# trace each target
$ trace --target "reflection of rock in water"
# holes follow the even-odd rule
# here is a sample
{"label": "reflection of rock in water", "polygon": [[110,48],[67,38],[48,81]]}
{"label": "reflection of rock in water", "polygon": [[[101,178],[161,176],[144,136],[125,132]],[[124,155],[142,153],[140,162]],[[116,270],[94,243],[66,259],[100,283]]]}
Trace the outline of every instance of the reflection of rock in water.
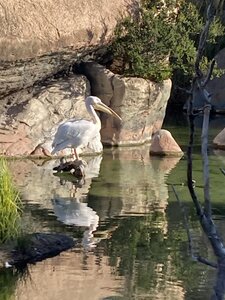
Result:
{"label": "reflection of rock in water", "polygon": [[171,171],[176,165],[179,161],[180,161],[181,157],[163,157],[159,158],[155,157],[152,157],[151,160],[153,168],[157,171],[157,170],[165,173],[164,174],[164,175],[168,175]]}
{"label": "reflection of rock in water", "polygon": [[168,187],[166,183],[167,175],[176,165],[180,159],[179,157],[173,158],[163,158],[159,157],[153,158],[145,154],[149,152],[149,145],[130,148],[115,148],[112,152],[106,151],[104,157],[101,167],[101,176],[104,180],[96,182],[94,188],[95,196],[91,202],[91,206],[98,214],[102,222],[107,221],[107,217],[125,216],[139,216],[147,214],[151,214],[157,211],[160,216],[154,226],[160,227],[165,234],[167,231],[167,225],[166,210],[168,203]]}
{"label": "reflection of rock in water", "polygon": [[[88,194],[92,181],[92,177],[98,177],[101,163],[101,180],[96,180],[93,186],[92,193],[90,196],[90,207],[96,212],[102,221],[107,219],[108,217],[143,214],[156,210],[165,211],[167,206],[168,192],[168,188],[166,184],[166,176],[178,162],[179,158],[160,158],[154,159],[149,157],[149,145],[145,145],[139,147],[106,149],[104,153],[104,161],[101,156],[91,157],[84,157],[87,162],[86,171],[86,175],[83,182],[79,182],[75,191],[75,198],[82,202]],[[29,203],[37,203],[43,208],[48,209],[52,209],[52,205],[50,199],[63,198],[71,198],[71,192],[74,182],[71,182],[62,177],[65,185],[60,185],[60,179],[52,174],[52,169],[59,161],[50,161],[40,167],[29,161],[17,161],[13,163],[12,170],[15,176],[14,177],[19,184],[21,193],[24,199],[29,201]],[[72,176],[71,180],[74,180],[74,176]],[[18,168],[15,167],[18,163]]]}
{"label": "reflection of rock in water", "polygon": [[[173,158],[149,157],[149,155],[145,155],[149,150],[149,145],[144,145],[144,146],[129,148],[119,148],[113,150],[113,158],[111,153],[107,153],[104,158],[101,168],[101,175],[104,179],[104,182],[96,184],[95,188],[99,189],[102,196],[95,200],[96,206],[101,207],[101,204],[107,212],[106,201],[106,196],[109,201],[111,196],[112,200],[107,210],[111,212],[111,207],[118,198],[122,203],[121,210],[116,213],[120,215],[143,214],[148,213],[153,209],[159,208],[160,210],[164,210],[167,205],[168,193],[168,188],[166,184],[166,178],[168,174],[176,165],[180,159],[179,157]],[[109,191],[109,185],[110,187],[110,194]]]}
{"label": "reflection of rock in water", "polygon": [[[52,170],[55,165],[59,162],[56,160],[50,160],[45,162],[40,165],[39,160],[35,161],[36,162],[26,159],[21,160],[9,160],[8,163],[14,180],[20,191],[23,200],[40,205],[43,208],[52,209],[51,200],[56,193],[62,197],[70,197],[72,187],[73,183],[62,178],[64,185],[60,185],[60,179],[53,174]],[[82,190],[80,192],[81,195],[86,195],[90,187],[91,183],[93,177],[98,177],[99,172],[102,159],[102,156],[88,157],[86,159],[87,163],[85,181],[85,185],[81,181],[82,186]],[[71,176],[71,181],[75,177]]]}
{"label": "reflection of rock in water", "polygon": [[[36,300],[62,300],[95,300],[111,298],[112,299],[120,299],[120,291],[124,285],[124,276],[118,276],[109,264],[109,257],[104,255],[101,258],[101,264],[97,263],[98,257],[94,253],[90,253],[87,255],[79,251],[62,252],[61,255],[48,260],[48,261],[34,265],[29,265],[29,277],[20,279],[19,277],[17,282],[16,274],[12,274],[14,281],[10,282],[11,277],[7,275],[6,281],[1,281],[4,287],[6,297],[5,299]],[[6,271],[15,273],[16,270],[8,269]],[[86,259],[86,265],[84,265],[84,256]]]}
{"label": "reflection of rock in water", "polygon": [[223,150],[217,150],[219,149],[213,151],[213,152],[221,161],[221,168],[223,166],[224,168],[225,164],[225,151]]}

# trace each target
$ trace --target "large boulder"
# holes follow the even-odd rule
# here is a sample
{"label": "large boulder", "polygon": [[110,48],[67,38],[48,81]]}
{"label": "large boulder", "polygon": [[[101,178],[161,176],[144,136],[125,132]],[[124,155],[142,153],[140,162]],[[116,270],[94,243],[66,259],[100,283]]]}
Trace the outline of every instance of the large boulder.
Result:
{"label": "large boulder", "polygon": [[[122,117],[122,122],[114,118],[103,113],[100,115],[102,123],[101,135],[103,144],[118,145],[123,145],[140,144],[150,141],[152,135],[156,130],[160,129],[164,119],[165,111],[171,88],[171,81],[167,80],[159,84],[140,78],[129,78],[116,75],[97,64],[93,64],[95,71],[94,75],[95,81],[88,76],[90,83],[84,75],[77,75],[51,82],[46,86],[39,87],[31,98],[25,96],[8,106],[6,105],[2,114],[1,128],[0,133],[0,153],[9,156],[27,156],[33,154],[39,156],[50,155],[53,138],[59,123],[72,118],[85,118],[91,120],[86,110],[84,102],[85,97],[91,93],[100,97],[102,101],[118,113]],[[70,154],[70,149],[61,152],[61,155]],[[94,152],[99,152],[100,147]],[[89,70],[93,71],[91,65]]]}
{"label": "large boulder", "polygon": [[102,115],[102,127],[101,134],[103,143],[113,145],[130,145],[141,144],[150,141],[152,134],[161,128],[164,119],[168,98],[169,100],[171,89],[171,80],[166,80],[161,83],[156,83],[146,79],[131,77],[125,77],[116,75],[97,63],[91,62],[89,63],[83,63],[79,70],[89,79],[90,82],[92,94],[101,98],[101,99],[122,117],[122,123],[115,119],[106,115]]}
{"label": "large boulder", "polygon": [[51,150],[52,139],[60,122],[75,117],[84,117],[89,118],[83,101],[86,95],[90,94],[90,87],[86,78],[80,75],[76,75],[69,78],[63,79],[53,82],[46,87],[39,88],[36,92],[34,96],[29,99],[18,101],[13,105],[6,108],[2,117],[0,136],[0,153],[9,156],[26,156],[34,153],[39,156],[48,155]]}
{"label": "large boulder", "polygon": [[171,80],[166,80],[161,83],[156,83],[149,80],[138,78],[133,78],[114,76],[112,79],[112,84],[114,92],[114,95],[111,101],[112,105],[112,108],[119,112],[122,119],[122,127],[118,128],[117,123],[111,118],[107,118],[107,120],[103,121],[102,138],[103,142],[112,145],[131,145],[140,144],[151,141],[152,134],[161,128],[164,120],[166,110],[167,102],[170,96],[171,88]]}
{"label": "large boulder", "polygon": [[0,0],[0,51],[1,55],[0,82],[0,97],[26,87],[32,86],[34,82],[44,79],[61,70],[65,70],[68,66],[80,59],[84,56],[90,54],[101,48],[109,42],[113,35],[114,29],[119,19],[128,14],[135,11],[137,6],[138,1],[134,0],[116,0],[112,2],[105,0],[91,0],[87,1],[71,0],[23,0],[19,1],[13,0]]}
{"label": "large boulder", "polygon": [[183,152],[175,140],[172,135],[168,130],[162,129],[158,131],[153,135],[153,136],[150,148],[150,153],[151,155],[164,156],[168,155],[171,156],[182,156],[183,154]]}

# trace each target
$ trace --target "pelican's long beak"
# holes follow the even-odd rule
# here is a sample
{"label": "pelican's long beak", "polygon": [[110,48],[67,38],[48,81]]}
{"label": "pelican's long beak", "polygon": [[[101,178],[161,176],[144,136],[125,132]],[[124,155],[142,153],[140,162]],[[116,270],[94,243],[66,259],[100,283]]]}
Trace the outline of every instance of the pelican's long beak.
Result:
{"label": "pelican's long beak", "polygon": [[95,104],[94,107],[97,110],[99,110],[111,115],[112,115],[120,120],[122,120],[120,116],[114,111],[106,105],[103,103],[97,103],[99,104]]}

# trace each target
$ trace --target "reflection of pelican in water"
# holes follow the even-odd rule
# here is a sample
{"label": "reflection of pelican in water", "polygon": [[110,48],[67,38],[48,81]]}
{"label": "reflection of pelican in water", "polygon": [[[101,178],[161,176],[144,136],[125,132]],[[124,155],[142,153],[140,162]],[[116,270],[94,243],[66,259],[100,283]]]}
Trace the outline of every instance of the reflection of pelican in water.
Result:
{"label": "reflection of pelican in water", "polygon": [[99,221],[99,217],[95,211],[91,208],[87,206],[87,203],[80,202],[79,200],[71,198],[63,198],[57,197],[52,200],[54,212],[57,217],[57,219],[67,225],[73,225],[87,228],[83,235],[82,243],[85,249],[91,248],[95,245],[93,239],[93,231],[95,231],[98,226]]}
{"label": "reflection of pelican in water", "polygon": [[[88,207],[87,203],[83,202],[86,198],[90,187],[92,178],[98,177],[102,160],[102,156],[98,155],[90,159],[89,157],[87,160],[87,164],[85,168],[86,173],[84,181],[79,181],[79,185],[73,181],[75,179],[72,177],[73,188],[71,192],[72,197],[62,197],[59,195],[55,195],[52,201],[55,214],[58,220],[68,225],[73,225],[87,228],[83,235],[82,243],[85,249],[91,248],[94,246],[93,241],[93,231],[95,231],[98,226],[99,218],[97,214],[92,208]],[[71,177],[63,179],[70,181]]]}
{"label": "reflection of pelican in water", "polygon": [[52,144],[53,149],[51,154],[54,154],[66,148],[71,148],[73,153],[73,159],[79,160],[79,157],[77,151],[80,148],[84,147],[88,147],[98,152],[102,151],[101,137],[100,136],[101,122],[95,110],[99,110],[111,115],[112,115],[121,120],[121,119],[112,109],[107,106],[97,97],[93,96],[88,96],[85,101],[86,108],[92,119],[92,121],[88,121],[83,119],[79,120],[72,119],[60,124],[55,135],[54,140]]}
{"label": "reflection of pelican in water", "polygon": [[98,224],[99,217],[98,216],[96,212],[91,208],[87,206],[87,203],[81,202],[79,200],[71,198],[62,198],[58,197],[54,199],[53,198],[54,211],[57,217],[57,219],[67,225],[74,225],[82,227],[90,227],[92,223],[93,224]]}

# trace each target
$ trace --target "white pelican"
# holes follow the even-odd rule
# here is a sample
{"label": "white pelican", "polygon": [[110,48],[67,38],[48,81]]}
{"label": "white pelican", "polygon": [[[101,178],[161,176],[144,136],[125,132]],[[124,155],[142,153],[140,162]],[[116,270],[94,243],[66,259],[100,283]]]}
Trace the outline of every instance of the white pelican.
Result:
{"label": "white pelican", "polygon": [[72,148],[73,158],[79,160],[79,157],[77,152],[77,148],[86,147],[86,146],[96,144],[96,142],[102,146],[100,136],[101,122],[95,110],[99,110],[107,113],[116,117],[121,120],[121,118],[110,108],[103,103],[98,97],[92,96],[88,96],[85,101],[86,108],[92,119],[92,121],[85,120],[83,119],[79,120],[73,119],[67,121],[59,125],[52,144],[53,149],[51,153],[52,155],[63,149],[68,148]]}

